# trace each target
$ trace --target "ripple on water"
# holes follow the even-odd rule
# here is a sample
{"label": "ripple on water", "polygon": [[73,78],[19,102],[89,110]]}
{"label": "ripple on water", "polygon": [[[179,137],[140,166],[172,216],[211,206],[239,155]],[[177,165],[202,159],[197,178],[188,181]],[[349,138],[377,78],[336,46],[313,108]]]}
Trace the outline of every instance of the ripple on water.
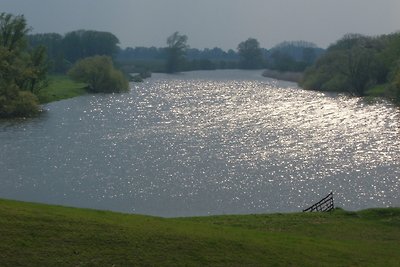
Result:
{"label": "ripple on water", "polygon": [[0,123],[0,167],[7,170],[1,178],[4,185],[0,191],[0,196],[46,202],[167,216],[288,211],[297,211],[332,190],[338,205],[351,210],[375,206],[399,206],[399,149],[399,111],[385,102],[369,105],[358,99],[301,90],[293,84],[259,77],[256,72],[218,71],[214,72],[196,72],[173,76],[156,75],[142,84],[134,84],[130,94],[87,96],[51,104],[47,115],[40,119],[12,125]]}

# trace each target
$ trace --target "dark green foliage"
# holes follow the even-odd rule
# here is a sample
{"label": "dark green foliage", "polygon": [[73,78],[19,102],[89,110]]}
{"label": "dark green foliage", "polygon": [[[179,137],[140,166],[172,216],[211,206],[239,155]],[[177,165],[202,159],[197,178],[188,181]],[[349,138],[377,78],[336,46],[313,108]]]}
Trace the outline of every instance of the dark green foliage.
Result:
{"label": "dark green foliage", "polygon": [[25,19],[23,15],[15,16],[11,14],[4,13],[0,13],[0,46],[3,47],[9,51],[19,52],[23,50],[26,46],[26,35],[30,29],[27,28],[27,24]]}
{"label": "dark green foliage", "polygon": [[179,32],[176,32],[167,38],[166,57],[167,55],[166,68],[166,72],[169,73],[174,73],[180,71],[184,62],[185,58],[185,54],[188,47],[187,43],[188,37],[185,35],[180,35]]}
{"label": "dark green foliage", "polygon": [[92,56],[99,55],[114,56],[119,50],[118,45],[119,41],[117,37],[111,33],[107,32],[81,30],[73,31],[68,33],[64,36],[54,33],[37,34],[29,35],[28,38],[29,44],[33,49],[39,46],[44,46],[46,49],[51,63],[50,70],[55,73],[65,73],[77,60]]}
{"label": "dark green foliage", "polygon": [[124,76],[122,72],[114,68],[113,63],[111,58],[106,56],[95,56],[80,60],[72,67],[68,74],[73,79],[77,81],[87,83],[90,91],[97,93],[100,92],[106,93],[119,92],[123,92],[129,90],[129,85],[127,80]]}
{"label": "dark green foliage", "polygon": [[6,112],[5,111],[4,117],[7,117],[7,115],[19,117],[31,116],[35,115],[39,112],[38,105],[38,99],[35,95],[30,92],[26,91],[19,91],[18,96],[10,101],[9,100],[7,104],[5,104],[5,108]]}
{"label": "dark green foliage", "polygon": [[380,85],[385,85],[386,89],[386,95],[393,99],[396,99],[395,73],[396,63],[400,58],[400,48],[397,47],[400,43],[400,34],[394,34],[375,37],[371,37],[355,34],[348,34],[328,48],[327,52],[318,59],[315,64],[306,71],[301,85],[306,89],[345,92],[355,96],[364,96],[369,92],[377,91],[372,89]]}
{"label": "dark green foliage", "polygon": [[45,47],[48,56],[49,62],[49,71],[53,73],[65,73],[70,66],[70,64],[66,61],[64,57],[64,53],[62,41],[63,41],[63,36],[59,34],[55,33],[45,33],[43,34],[38,34],[28,35],[28,40],[29,46],[33,49],[41,46]]}
{"label": "dark green foliage", "polygon": [[396,74],[393,81],[393,85],[394,89],[392,95],[393,99],[398,103],[400,103],[400,69],[399,69]]}
{"label": "dark green foliage", "polygon": [[391,73],[389,74],[390,78],[390,83],[386,85],[385,95],[394,102],[398,104],[400,104],[400,59],[399,61],[396,65]]}
{"label": "dark green foliage", "polygon": [[12,82],[6,82],[2,81],[0,84],[0,118],[17,117],[23,117],[32,116],[38,113],[39,111],[38,101],[37,97],[30,92],[26,91],[22,91],[18,88],[16,84]]}
{"label": "dark green foliage", "polygon": [[10,14],[2,13],[0,15],[0,117],[29,116],[36,114],[39,110],[38,101],[35,95],[46,84],[47,64],[46,50],[42,47],[38,47],[30,52],[26,48],[26,36],[28,29],[24,16],[14,16]]}
{"label": "dark green foliage", "polygon": [[117,37],[111,33],[107,32],[94,31],[82,30],[77,31],[69,32],[64,37],[62,41],[63,48],[66,60],[73,63],[80,59],[93,56],[98,55],[112,56],[117,53],[118,49],[118,45],[119,41]]}
{"label": "dark green foliage", "polygon": [[236,52],[231,49],[227,51],[222,50],[221,48],[215,47],[211,49],[207,48],[200,50],[195,48],[191,48],[187,50],[187,56],[188,60],[209,60],[214,62],[221,61],[237,61],[239,60],[239,56]]}
{"label": "dark green foliage", "polygon": [[30,74],[23,82],[22,87],[27,89],[34,94],[37,94],[40,90],[48,85],[47,75],[49,67],[49,64],[47,58],[46,48],[43,46],[39,46],[30,51],[30,55],[28,63]]}
{"label": "dark green foliage", "polygon": [[258,69],[262,67],[263,65],[263,60],[262,53],[258,40],[253,38],[250,38],[245,41],[240,43],[238,46],[238,51],[240,58],[240,62],[239,64],[241,68],[246,69]]}

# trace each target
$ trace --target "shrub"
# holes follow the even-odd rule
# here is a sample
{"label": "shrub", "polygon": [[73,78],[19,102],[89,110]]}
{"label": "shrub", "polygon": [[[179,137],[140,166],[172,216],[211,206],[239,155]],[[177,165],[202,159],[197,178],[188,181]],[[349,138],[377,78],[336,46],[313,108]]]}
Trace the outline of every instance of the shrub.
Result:
{"label": "shrub", "polygon": [[5,97],[0,97],[0,117],[28,117],[33,116],[39,113],[39,106],[37,97],[29,91],[18,91],[17,95],[10,99],[10,98],[6,99]]}
{"label": "shrub", "polygon": [[385,91],[385,95],[394,102],[398,104],[400,104],[400,69],[397,73],[391,74],[393,75],[392,82],[387,86]]}
{"label": "shrub", "polygon": [[129,88],[129,84],[123,73],[115,68],[110,57],[106,56],[95,56],[83,59],[77,62],[71,69],[68,74],[71,78],[77,81],[87,83],[90,91],[95,92],[110,93],[127,91]]}

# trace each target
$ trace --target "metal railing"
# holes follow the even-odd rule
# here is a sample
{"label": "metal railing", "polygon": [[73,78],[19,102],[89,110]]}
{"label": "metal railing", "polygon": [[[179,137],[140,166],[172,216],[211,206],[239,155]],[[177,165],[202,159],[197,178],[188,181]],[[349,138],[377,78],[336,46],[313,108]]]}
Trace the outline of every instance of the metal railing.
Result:
{"label": "metal railing", "polygon": [[308,208],[303,210],[303,212],[328,212],[334,209],[333,192],[330,193],[330,194],[318,202]]}

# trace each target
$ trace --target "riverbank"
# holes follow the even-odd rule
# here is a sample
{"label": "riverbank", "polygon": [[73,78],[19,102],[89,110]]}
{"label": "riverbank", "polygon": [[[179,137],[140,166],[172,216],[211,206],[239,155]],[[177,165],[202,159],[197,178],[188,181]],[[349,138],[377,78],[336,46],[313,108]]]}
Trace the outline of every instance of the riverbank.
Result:
{"label": "riverbank", "polygon": [[118,266],[149,265],[180,266],[184,265],[203,266],[217,265],[222,266],[249,266],[293,266],[396,266],[400,260],[400,230],[400,208],[366,210],[357,212],[347,212],[339,209],[331,213],[307,213],[223,216],[169,219],[146,216],[28,203],[5,200],[0,200],[0,235],[3,239],[0,243],[0,266]]}
{"label": "riverbank", "polygon": [[266,71],[265,69],[262,75],[265,77],[276,79],[280,80],[293,82],[298,83],[300,82],[303,76],[303,73],[301,72],[280,72],[275,70],[271,70],[267,69]]}
{"label": "riverbank", "polygon": [[87,93],[86,86],[87,88],[87,84],[73,81],[68,76],[64,75],[53,75],[49,77],[49,85],[41,90],[38,95],[39,100],[41,104],[57,101],[74,97],[82,95]]}
{"label": "riverbank", "polygon": [[[303,76],[303,72],[281,72],[273,70],[268,70],[268,69],[263,72],[262,76],[269,78],[271,78],[284,81],[294,82],[299,84],[302,80]],[[366,90],[365,95],[366,100],[371,101],[376,100],[374,99],[386,98],[390,100],[391,100],[391,98],[387,96],[386,88],[388,87],[388,84],[380,84]],[[398,107],[400,104],[399,102],[395,102],[395,103]],[[319,90],[314,90],[317,91],[321,91]]]}

